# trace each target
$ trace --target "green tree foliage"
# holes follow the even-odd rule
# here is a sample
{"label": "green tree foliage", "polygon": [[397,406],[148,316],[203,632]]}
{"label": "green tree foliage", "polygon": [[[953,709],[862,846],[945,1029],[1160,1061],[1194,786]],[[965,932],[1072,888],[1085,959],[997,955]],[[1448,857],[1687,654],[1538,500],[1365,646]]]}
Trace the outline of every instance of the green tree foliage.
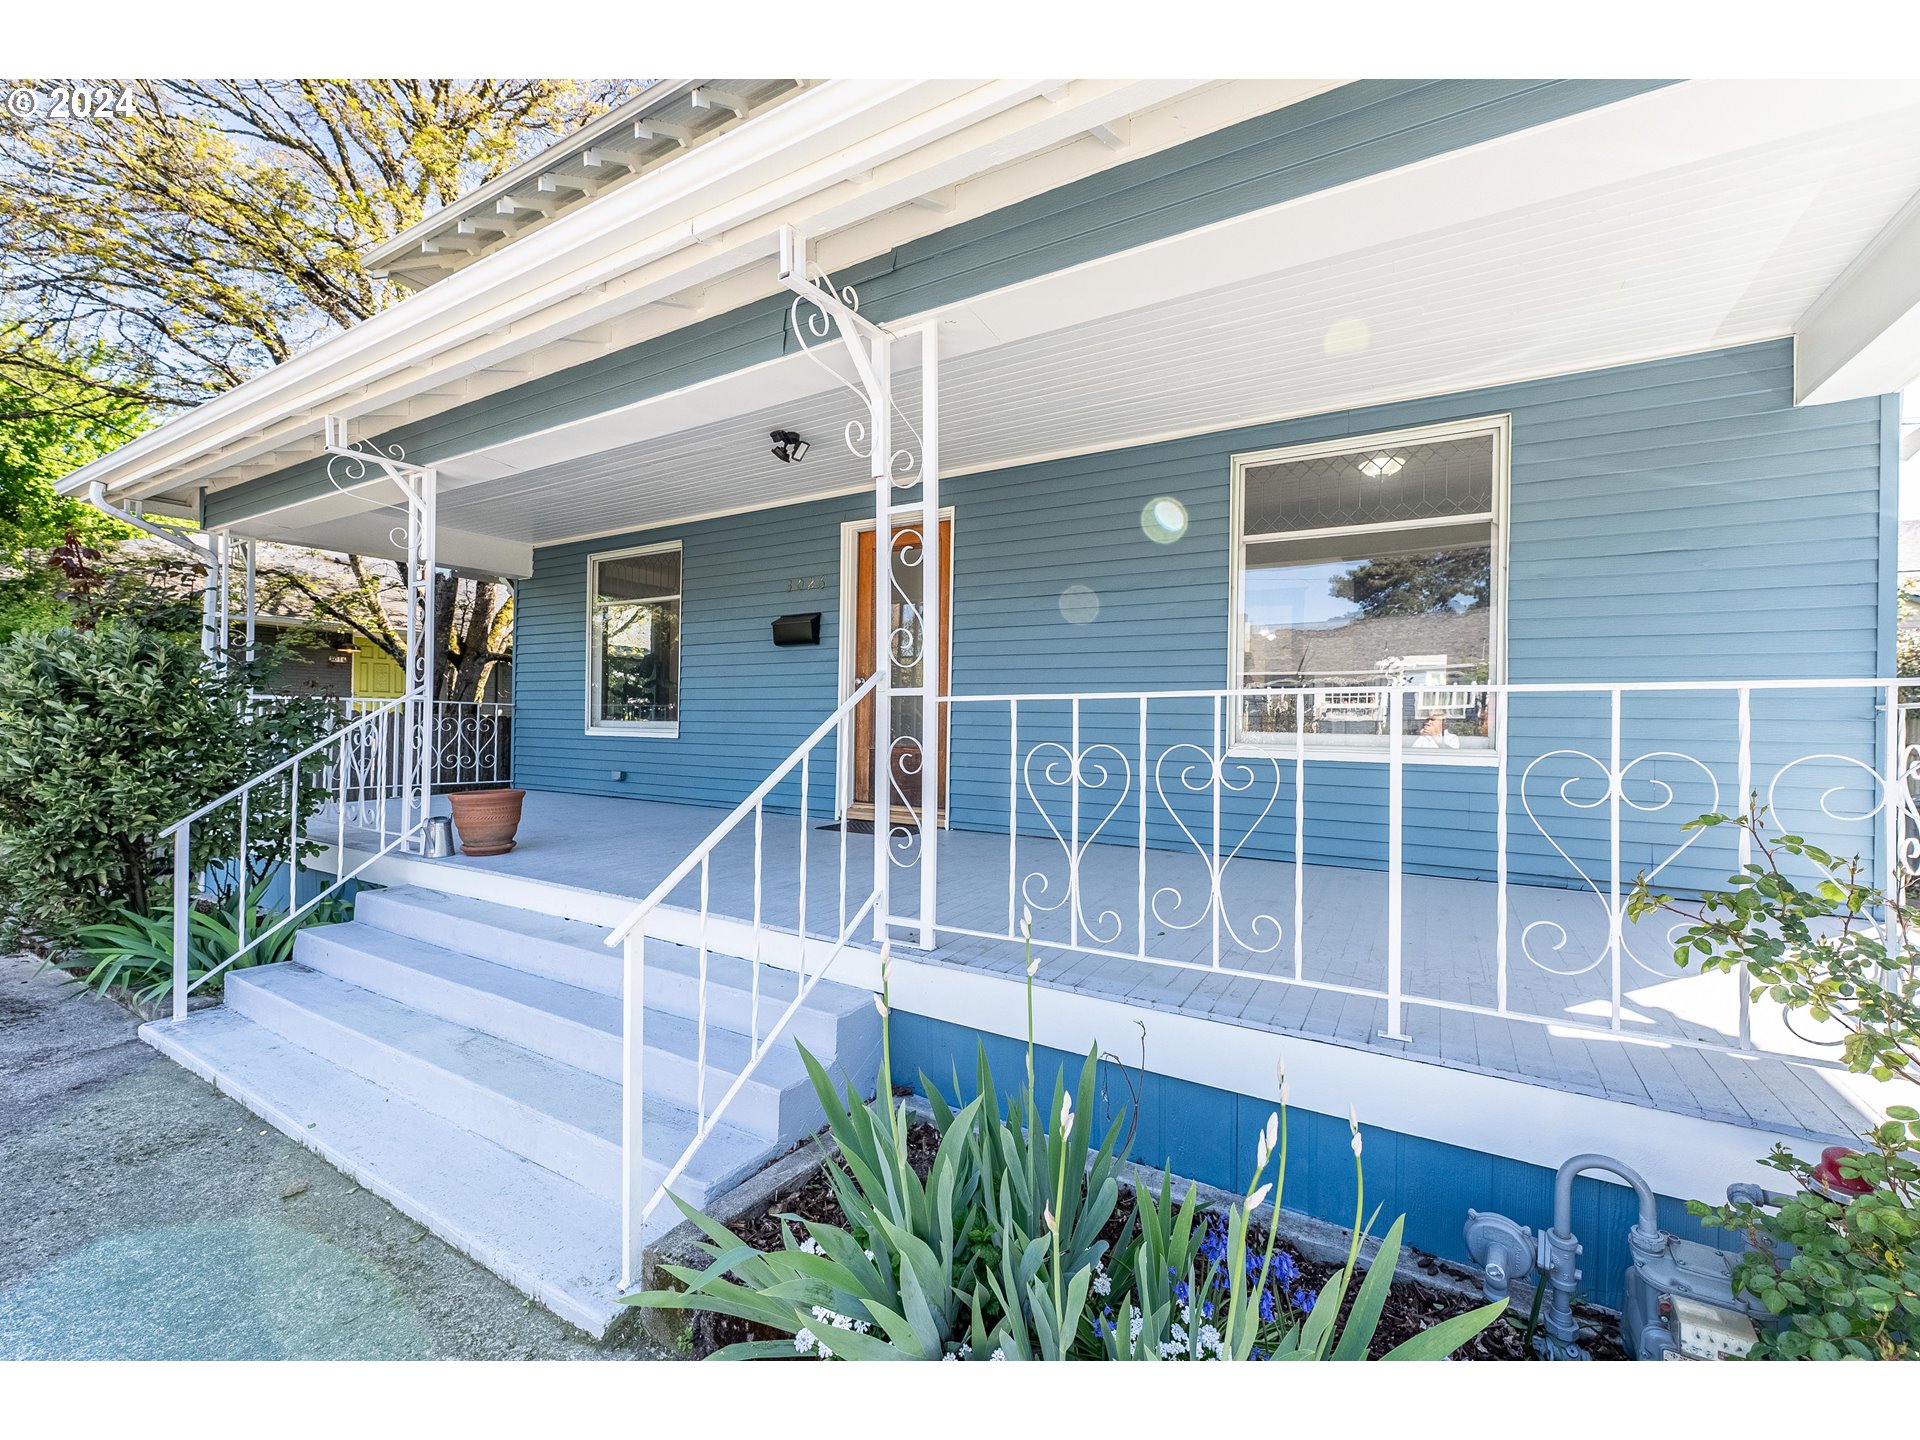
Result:
{"label": "green tree foliage", "polygon": [[[328,333],[368,318],[404,293],[366,268],[364,253],[633,94],[636,80],[372,79],[137,80],[131,112],[68,120],[0,115],[0,230],[8,239],[0,270],[0,317],[16,321],[0,342],[0,380],[46,388],[63,379],[125,404],[165,409],[190,405],[278,364]],[[435,591],[439,694],[456,699],[477,696],[493,666],[510,657],[511,595],[505,586],[446,578]],[[315,607],[397,658],[402,644],[377,601],[377,585],[364,575],[363,594],[331,595]],[[50,390],[44,411],[55,418],[72,414]],[[52,454],[56,476],[87,457]]]}
{"label": "green tree foliage", "polygon": [[[133,112],[70,120],[0,116],[0,233],[7,234],[7,259],[0,266],[0,311],[14,314],[26,339],[70,357],[98,344],[123,359],[112,379],[129,398],[160,406],[189,405],[283,361],[329,330],[349,327],[392,302],[398,292],[364,267],[363,253],[630,94],[634,81],[376,79],[137,80]],[[21,369],[18,357],[0,350],[0,369]]]}
{"label": "green tree foliage", "polygon": [[1336,577],[1331,583],[1332,594],[1352,602],[1366,617],[1420,615],[1439,611],[1483,608],[1489,600],[1491,570],[1487,550],[1480,548],[1397,554],[1367,560]]}
{"label": "green tree foliage", "polygon": [[[225,676],[208,666],[194,643],[126,623],[107,623],[96,629],[21,633],[0,648],[0,781],[0,919],[13,941],[24,937],[62,944],[84,926],[114,918],[122,904],[144,913],[156,898],[155,881],[168,863],[156,843],[162,828],[322,736],[331,725],[323,706],[305,701],[264,708],[248,704],[244,666]],[[270,788],[256,797],[250,816],[249,884],[285,852],[292,795]],[[194,870],[238,854],[237,816],[221,813],[194,829]],[[326,797],[311,778],[299,805],[309,815]]]}
{"label": "green tree foliage", "polygon": [[0,369],[0,639],[24,628],[53,628],[67,620],[61,573],[49,553],[72,538],[83,549],[104,549],[131,532],[82,500],[58,495],[54,485],[60,477],[130,439],[147,425],[147,408],[86,377],[103,361],[101,355],[63,356],[8,332],[0,337],[0,352],[15,356],[15,364]]}

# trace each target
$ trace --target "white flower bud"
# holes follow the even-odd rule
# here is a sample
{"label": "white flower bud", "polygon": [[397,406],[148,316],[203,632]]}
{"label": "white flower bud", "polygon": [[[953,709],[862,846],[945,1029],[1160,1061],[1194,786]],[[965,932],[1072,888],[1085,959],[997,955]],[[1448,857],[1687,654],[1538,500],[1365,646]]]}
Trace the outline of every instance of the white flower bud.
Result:
{"label": "white flower bud", "polygon": [[1247,1205],[1248,1211],[1254,1211],[1260,1208],[1272,1190],[1272,1184],[1268,1183],[1262,1185],[1248,1197]]}

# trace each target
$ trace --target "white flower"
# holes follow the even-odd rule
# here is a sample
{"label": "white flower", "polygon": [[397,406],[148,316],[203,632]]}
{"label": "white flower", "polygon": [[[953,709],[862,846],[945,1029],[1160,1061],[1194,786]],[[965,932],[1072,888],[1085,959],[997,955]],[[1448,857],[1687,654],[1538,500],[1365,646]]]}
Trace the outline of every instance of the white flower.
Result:
{"label": "white flower", "polygon": [[1256,1175],[1264,1170],[1278,1142],[1278,1113],[1273,1112],[1257,1140],[1256,1151]]}
{"label": "white flower", "polygon": [[1051,1230],[1055,1228],[1056,1223],[1050,1205],[1043,1205],[1043,1220],[1047,1229]]}
{"label": "white flower", "polygon": [[[1172,1323],[1169,1328],[1169,1333],[1172,1339],[1183,1346],[1187,1345],[1189,1338],[1188,1333],[1184,1325],[1180,1323]],[[1187,1317],[1187,1310],[1183,1306],[1183,1318]]]}
{"label": "white flower", "polygon": [[1032,955],[1026,967],[1026,974],[1030,978],[1036,975],[1040,964],[1040,957],[1037,955]]}
{"label": "white flower", "polygon": [[1162,1341],[1157,1348],[1161,1359],[1170,1359],[1184,1354],[1182,1347],[1170,1341]]}
{"label": "white flower", "polygon": [[1109,1295],[1112,1287],[1111,1280],[1103,1264],[1097,1268],[1091,1284],[1091,1288],[1094,1294],[1103,1297]]}
{"label": "white flower", "polygon": [[815,1238],[808,1236],[799,1243],[798,1249],[803,1253],[819,1256],[825,1253]]}
{"label": "white flower", "polygon": [[828,1345],[823,1342],[816,1340],[817,1353],[822,1360],[828,1360],[833,1358],[834,1353]]}
{"label": "white flower", "polygon": [[1210,1325],[1206,1325],[1199,1331],[1199,1346],[1203,1353],[1210,1350],[1218,1353],[1222,1347],[1222,1337],[1216,1328]]}
{"label": "white flower", "polygon": [[1063,1100],[1060,1118],[1060,1125],[1063,1133],[1071,1131],[1073,1126],[1074,1116],[1071,1097],[1066,1095]]}
{"label": "white flower", "polygon": [[1003,1362],[1007,1359],[1003,1349],[997,1347],[990,1357],[990,1361],[995,1362]]}
{"label": "white flower", "polygon": [[864,1249],[863,1252],[864,1256],[870,1261],[875,1260],[874,1252],[870,1249]]}
{"label": "white flower", "polygon": [[958,1362],[960,1358],[957,1354],[949,1353],[942,1357],[944,1362]]}
{"label": "white flower", "polygon": [[1272,1189],[1270,1182],[1259,1187],[1247,1200],[1247,1208],[1250,1212],[1258,1210],[1263,1204]]}
{"label": "white flower", "polygon": [[959,1353],[961,1357],[970,1357],[971,1353],[971,1346],[969,1342],[961,1341],[959,1349]]}
{"label": "white flower", "polygon": [[817,1344],[817,1338],[810,1329],[802,1328],[793,1337],[794,1346],[797,1352],[804,1355],[811,1352]]}
{"label": "white flower", "polygon": [[870,1331],[872,1323],[862,1320],[855,1320],[848,1316],[837,1313],[822,1305],[812,1306],[811,1315],[815,1320],[837,1329],[848,1330],[863,1334]]}
{"label": "white flower", "polygon": [[1350,1105],[1351,1150],[1357,1159],[1362,1153],[1362,1139],[1356,1110]]}
{"label": "white flower", "polygon": [[1144,1318],[1142,1313],[1133,1309],[1130,1313],[1129,1331],[1130,1342],[1138,1339],[1143,1328]]}
{"label": "white flower", "polygon": [[1030,907],[1023,907],[1021,915],[1021,930],[1024,937],[1031,938],[1033,926],[1033,919]]}
{"label": "white flower", "polygon": [[889,1015],[889,1009],[881,994],[876,993],[872,998],[874,1006],[880,1017],[884,1019]]}

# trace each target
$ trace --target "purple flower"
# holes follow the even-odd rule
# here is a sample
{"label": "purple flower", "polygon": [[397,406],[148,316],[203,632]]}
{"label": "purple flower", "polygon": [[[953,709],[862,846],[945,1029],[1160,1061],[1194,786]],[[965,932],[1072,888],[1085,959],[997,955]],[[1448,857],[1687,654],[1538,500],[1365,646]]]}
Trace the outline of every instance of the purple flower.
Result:
{"label": "purple flower", "polygon": [[1310,1314],[1317,1300],[1317,1292],[1303,1288],[1297,1288],[1292,1291],[1290,1298],[1295,1308],[1303,1314]]}

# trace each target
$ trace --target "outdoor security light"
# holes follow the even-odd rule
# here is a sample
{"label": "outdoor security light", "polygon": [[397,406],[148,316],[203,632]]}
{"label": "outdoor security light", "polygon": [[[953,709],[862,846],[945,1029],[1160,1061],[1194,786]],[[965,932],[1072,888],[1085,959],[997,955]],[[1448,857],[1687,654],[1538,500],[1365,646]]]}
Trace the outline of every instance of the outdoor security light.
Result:
{"label": "outdoor security light", "polygon": [[771,438],[775,443],[770,452],[783,463],[794,463],[803,459],[810,445],[795,432],[790,430],[776,430],[769,433]]}

